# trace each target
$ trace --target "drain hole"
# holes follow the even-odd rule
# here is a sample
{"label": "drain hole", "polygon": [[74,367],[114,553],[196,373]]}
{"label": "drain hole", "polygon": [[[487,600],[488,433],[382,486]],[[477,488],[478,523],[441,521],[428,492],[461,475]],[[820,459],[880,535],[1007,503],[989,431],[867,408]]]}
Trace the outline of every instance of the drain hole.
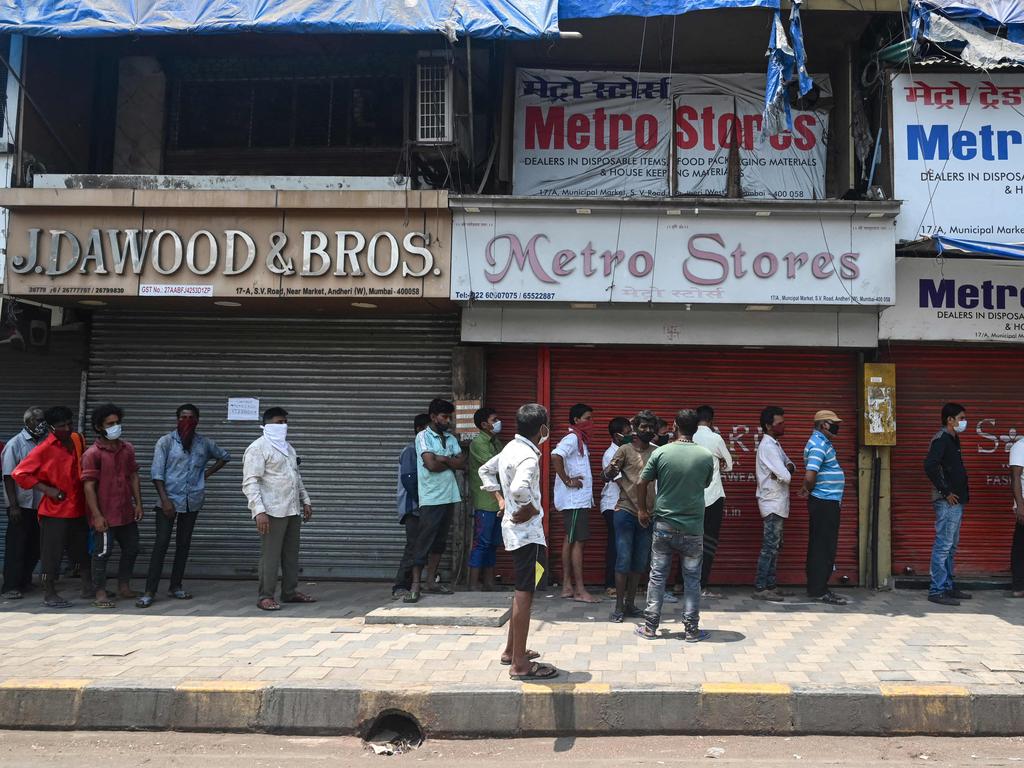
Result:
{"label": "drain hole", "polygon": [[416,719],[408,713],[398,710],[385,710],[378,715],[366,731],[365,742],[376,755],[389,755],[400,754],[414,750],[421,746],[425,739],[422,729]]}

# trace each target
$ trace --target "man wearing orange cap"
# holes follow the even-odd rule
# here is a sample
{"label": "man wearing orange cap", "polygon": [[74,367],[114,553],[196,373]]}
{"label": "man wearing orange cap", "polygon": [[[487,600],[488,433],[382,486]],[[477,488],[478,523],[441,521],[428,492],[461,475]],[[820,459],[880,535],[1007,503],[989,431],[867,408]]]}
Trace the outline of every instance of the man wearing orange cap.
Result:
{"label": "man wearing orange cap", "polygon": [[840,511],[845,482],[844,473],[838,461],[833,441],[838,434],[842,419],[832,410],[819,410],[814,417],[814,429],[805,447],[804,458],[806,471],[800,495],[808,497],[808,512],[809,522],[807,559],[806,563],[807,595],[830,605],[845,605],[847,600],[828,589],[828,583],[834,568],[839,533]]}

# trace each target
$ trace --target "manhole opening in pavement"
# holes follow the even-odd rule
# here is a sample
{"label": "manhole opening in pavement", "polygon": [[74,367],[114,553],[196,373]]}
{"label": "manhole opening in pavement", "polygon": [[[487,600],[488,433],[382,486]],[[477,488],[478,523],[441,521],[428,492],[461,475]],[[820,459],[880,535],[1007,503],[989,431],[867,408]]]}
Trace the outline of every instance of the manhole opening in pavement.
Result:
{"label": "manhole opening in pavement", "polygon": [[389,755],[400,754],[414,750],[421,746],[425,739],[423,731],[416,718],[405,711],[390,709],[379,713],[366,730],[364,740],[368,747],[377,755]]}

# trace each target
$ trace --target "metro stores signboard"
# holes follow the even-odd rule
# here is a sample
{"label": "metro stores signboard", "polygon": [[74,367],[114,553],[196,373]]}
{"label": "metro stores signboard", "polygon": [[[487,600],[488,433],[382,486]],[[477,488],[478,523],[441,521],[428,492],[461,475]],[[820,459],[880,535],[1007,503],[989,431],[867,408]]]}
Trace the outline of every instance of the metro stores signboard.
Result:
{"label": "metro stores signboard", "polygon": [[1024,222],[1021,217],[1024,194],[1024,74],[899,74],[893,81],[894,161],[895,196],[903,202],[897,225],[897,238],[907,240],[937,236],[1002,243],[1024,243]]}
{"label": "metro stores signboard", "polygon": [[[724,196],[729,192],[730,154],[734,149],[738,155],[740,191],[744,197],[774,199],[824,199],[828,112],[795,110],[793,129],[769,136],[762,129],[764,75],[667,75],[647,73],[579,72],[522,69],[517,71],[514,194],[535,196]],[[828,77],[815,78],[823,97],[831,97]]]}

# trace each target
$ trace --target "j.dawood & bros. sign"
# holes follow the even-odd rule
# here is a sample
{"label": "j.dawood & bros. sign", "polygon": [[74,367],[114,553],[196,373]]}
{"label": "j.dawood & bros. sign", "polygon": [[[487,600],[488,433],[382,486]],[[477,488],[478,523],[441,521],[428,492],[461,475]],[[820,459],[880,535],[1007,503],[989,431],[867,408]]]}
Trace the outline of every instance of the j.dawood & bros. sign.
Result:
{"label": "j.dawood & bros. sign", "polygon": [[8,292],[17,295],[68,295],[220,297],[280,296],[285,297],[346,297],[375,296],[448,298],[449,233],[435,231],[451,222],[448,212],[357,210],[232,211],[224,210],[102,210],[20,208],[12,210],[8,244]]}

